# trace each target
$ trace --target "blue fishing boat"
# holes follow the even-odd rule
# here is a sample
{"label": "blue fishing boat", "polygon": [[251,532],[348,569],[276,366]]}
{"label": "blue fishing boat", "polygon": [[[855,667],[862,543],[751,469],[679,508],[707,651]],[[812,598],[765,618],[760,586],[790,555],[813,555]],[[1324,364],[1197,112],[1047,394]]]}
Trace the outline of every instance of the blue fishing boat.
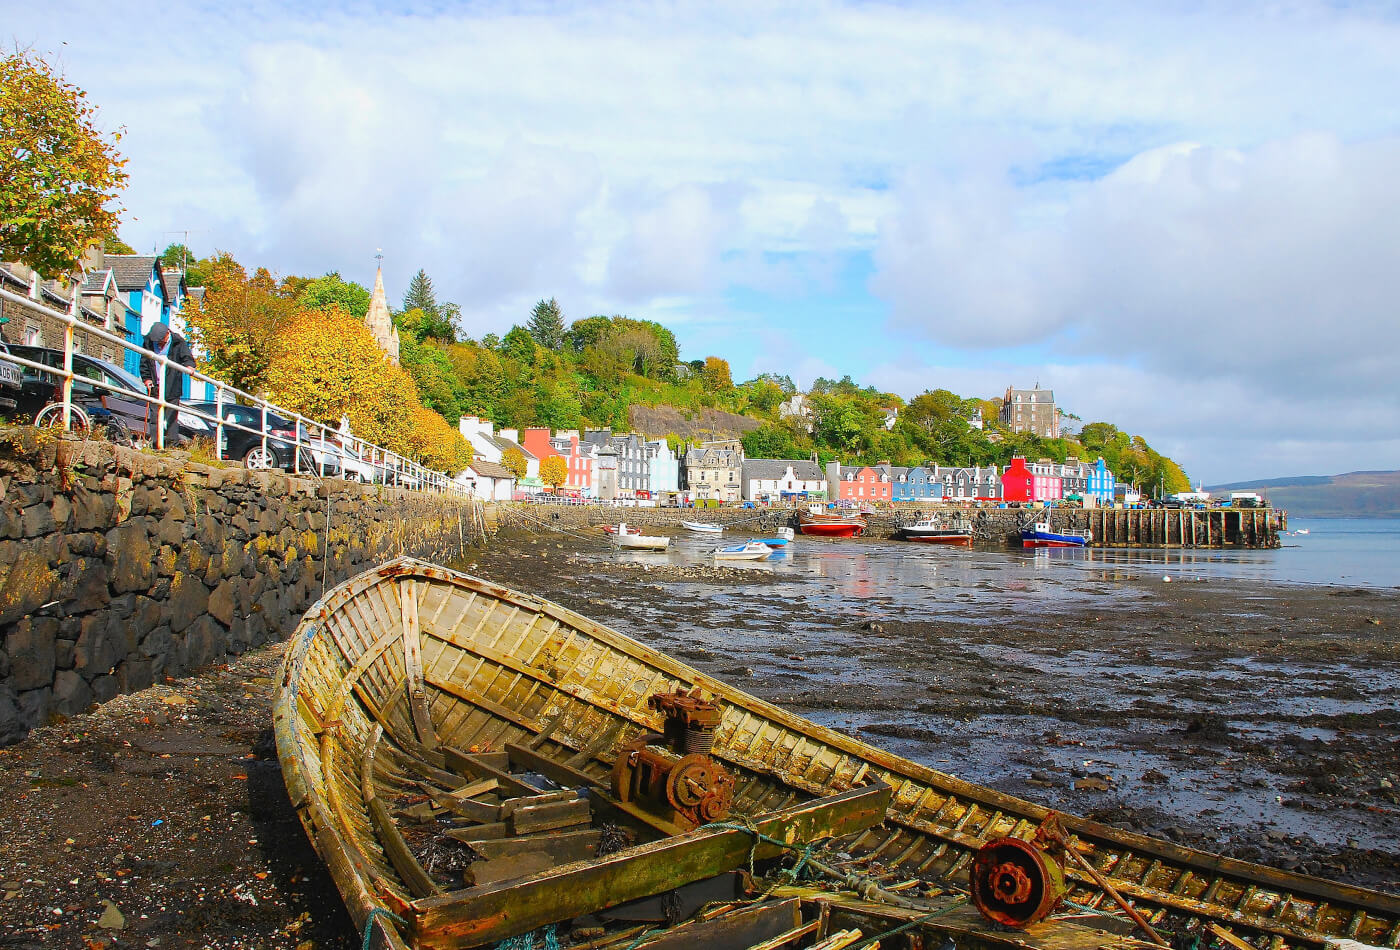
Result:
{"label": "blue fishing boat", "polygon": [[795,538],[795,533],[793,529],[788,527],[778,529],[778,536],[773,538],[757,539],[759,543],[775,548],[780,547],[784,547]]}
{"label": "blue fishing boat", "polygon": [[1048,520],[1035,523],[1029,527],[1022,528],[1020,533],[1023,547],[1085,547],[1092,539],[1091,533],[1063,532],[1052,531]]}

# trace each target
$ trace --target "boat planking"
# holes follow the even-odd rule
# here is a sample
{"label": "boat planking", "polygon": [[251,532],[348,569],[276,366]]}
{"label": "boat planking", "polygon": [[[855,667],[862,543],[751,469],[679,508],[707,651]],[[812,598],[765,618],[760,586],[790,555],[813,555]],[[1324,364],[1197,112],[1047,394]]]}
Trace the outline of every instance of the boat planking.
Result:
{"label": "boat planking", "polygon": [[[793,715],[551,602],[412,559],[401,558],[340,584],[311,607],[290,643],[274,710],[278,751],[291,800],[358,926],[375,930],[383,947],[476,947],[647,898],[721,886],[745,866],[756,841],[735,822],[761,825],[795,848],[834,838],[815,855],[881,871],[879,881],[915,881],[927,899],[913,908],[864,877],[860,895],[779,882],[756,904],[733,899],[652,935],[634,927],[640,947],[719,944],[748,947],[819,920],[866,921],[866,928],[913,923],[924,932],[954,937],[959,946],[1077,948],[1139,946],[1115,918],[1048,919],[1022,932],[991,926],[956,897],[981,846],[1003,838],[1029,838],[1054,814],[1041,806],[944,774]],[[1063,830],[1078,857],[1064,869],[1069,901],[1105,911],[1114,910],[1094,876],[1102,876],[1156,926],[1182,920],[1216,928],[1261,950],[1318,946],[1338,937],[1391,948],[1400,942],[1400,897],[1251,864],[1065,815]],[[539,819],[556,821],[582,798],[529,802],[560,793],[539,787],[539,775],[567,790],[585,788],[590,810],[637,830],[640,842],[610,855],[563,861],[503,880],[452,886],[423,871],[391,811],[406,790],[438,789],[426,805],[491,811],[462,821],[463,834],[510,843],[511,821],[526,807]],[[614,773],[669,723],[654,702],[660,696],[710,696],[717,710],[711,755],[733,777],[730,827],[665,820],[617,792]],[[473,806],[451,797],[493,789]],[[512,802],[518,806],[506,821],[486,822]],[[714,943],[724,926],[743,940]],[[604,939],[618,936],[619,922],[609,921]],[[544,837],[569,837],[556,826]]]}

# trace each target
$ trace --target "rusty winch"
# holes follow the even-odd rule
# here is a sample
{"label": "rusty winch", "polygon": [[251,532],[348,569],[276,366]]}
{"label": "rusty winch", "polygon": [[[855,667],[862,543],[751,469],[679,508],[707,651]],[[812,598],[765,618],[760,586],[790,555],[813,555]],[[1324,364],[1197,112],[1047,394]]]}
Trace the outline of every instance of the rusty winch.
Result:
{"label": "rusty winch", "polygon": [[1067,892],[1063,862],[1064,838],[1055,813],[1051,813],[1031,841],[1010,837],[989,841],[977,850],[970,872],[971,899],[980,912],[991,921],[1012,927],[1023,928],[1046,918],[1060,902]]}
{"label": "rusty winch", "polygon": [[620,801],[636,803],[686,828],[727,818],[733,801],[735,781],[728,771],[710,755],[720,717],[719,706],[712,700],[702,698],[698,688],[690,692],[677,691],[652,695],[649,705],[664,715],[664,733],[645,733],[619,748],[613,771],[612,790]]}

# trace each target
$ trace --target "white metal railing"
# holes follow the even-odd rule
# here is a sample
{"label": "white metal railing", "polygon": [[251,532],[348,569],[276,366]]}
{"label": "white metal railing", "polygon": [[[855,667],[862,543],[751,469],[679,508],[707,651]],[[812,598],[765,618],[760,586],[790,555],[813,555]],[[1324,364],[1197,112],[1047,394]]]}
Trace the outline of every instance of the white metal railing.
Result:
{"label": "white metal railing", "polygon": [[[276,460],[278,454],[268,448],[290,451],[293,471],[325,477],[327,472],[345,474],[352,469],[360,480],[419,490],[468,494],[468,487],[444,474],[382,447],[351,436],[226,383],[132,343],[120,335],[79,320],[75,311],[65,312],[48,307],[31,298],[0,287],[0,298],[61,321],[64,325],[63,362],[61,367],[31,360],[14,353],[0,357],[5,361],[59,378],[58,399],[52,404],[61,407],[59,418],[65,430],[73,428],[75,412],[87,415],[73,397],[74,334],[77,327],[157,366],[154,393],[119,386],[100,379],[82,378],[84,384],[146,405],[146,431],[152,445],[164,449],[168,412],[175,412],[175,429],[178,434],[181,416],[193,417],[214,431],[216,457],[224,458],[226,429],[257,435],[263,461]],[[174,365],[184,377],[213,386],[215,394],[213,414],[165,398],[167,367]],[[258,410],[258,426],[252,427],[225,415],[225,407],[240,404]],[[269,417],[290,423],[290,429],[269,427]]]}

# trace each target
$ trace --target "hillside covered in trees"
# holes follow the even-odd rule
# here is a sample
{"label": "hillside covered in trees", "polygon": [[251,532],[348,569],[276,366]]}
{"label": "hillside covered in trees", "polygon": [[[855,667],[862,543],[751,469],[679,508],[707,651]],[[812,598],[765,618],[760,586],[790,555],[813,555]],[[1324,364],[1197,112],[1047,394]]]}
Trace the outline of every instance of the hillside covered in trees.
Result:
{"label": "hillside covered in trees", "polygon": [[[997,429],[998,400],[965,397],[934,387],[911,400],[851,381],[817,378],[807,390],[805,415],[783,417],[778,407],[799,390],[787,375],[765,374],[735,382],[728,361],[717,355],[685,360],[672,331],[654,321],[622,315],[596,315],[570,320],[556,299],[541,300],[520,326],[475,340],[458,334],[458,305],[439,300],[429,276],[418,271],[392,318],[399,329],[401,370],[413,382],[406,395],[453,426],[462,414],[478,415],[508,427],[548,426],[553,429],[608,427],[627,431],[635,418],[682,418],[685,438],[740,433],[748,455],[873,463],[1006,464],[1014,454],[1063,461],[1067,456],[1104,457],[1121,479],[1172,492],[1190,487],[1180,467],[1136,437],[1107,422],[1089,423],[1077,438],[1044,439]],[[306,414],[333,422],[350,395],[307,400],[316,386],[298,388],[276,368],[290,330],[321,322],[322,332],[345,334],[344,315],[362,320],[369,307],[370,291],[333,273],[314,278],[292,276],[277,279],[260,267],[251,277],[228,253],[188,262],[191,284],[207,284],[206,311],[191,318],[211,371],[246,389],[267,388]],[[396,419],[408,411],[396,405],[395,384],[352,378],[345,385],[366,387],[357,412],[370,426],[364,433],[389,431],[386,411],[372,407],[389,399]],[[699,419],[730,419],[724,431],[707,431]],[[174,244],[165,255],[174,264],[187,257],[184,248]],[[646,434],[683,441],[674,429]],[[986,431],[968,424],[980,409]],[[890,409],[898,411],[895,423],[886,427]],[[633,414],[634,406],[659,410]],[[752,421],[738,424],[726,412]],[[315,347],[319,359],[332,356]]]}

